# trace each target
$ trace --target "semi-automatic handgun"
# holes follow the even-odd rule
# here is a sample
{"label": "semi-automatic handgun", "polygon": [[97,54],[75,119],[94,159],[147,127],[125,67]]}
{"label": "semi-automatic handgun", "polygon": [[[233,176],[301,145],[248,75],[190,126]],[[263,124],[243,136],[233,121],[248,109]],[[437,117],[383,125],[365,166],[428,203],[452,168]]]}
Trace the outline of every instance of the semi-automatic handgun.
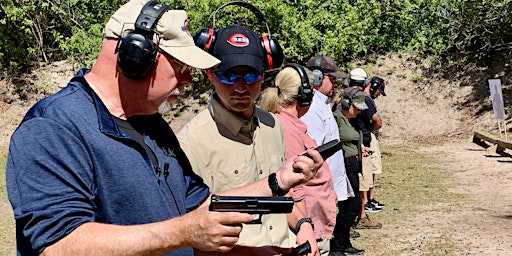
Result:
{"label": "semi-automatic handgun", "polygon": [[263,214],[274,214],[291,213],[295,201],[290,197],[263,197],[241,196],[223,196],[212,194],[211,201],[209,208],[210,211],[225,212],[237,212],[246,213],[260,216],[249,224],[261,224],[261,218]]}

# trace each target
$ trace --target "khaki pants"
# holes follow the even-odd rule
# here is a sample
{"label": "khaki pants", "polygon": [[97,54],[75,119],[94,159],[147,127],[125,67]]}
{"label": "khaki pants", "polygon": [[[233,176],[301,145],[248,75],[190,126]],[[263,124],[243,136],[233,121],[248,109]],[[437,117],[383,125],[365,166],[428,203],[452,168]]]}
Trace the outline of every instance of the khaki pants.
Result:
{"label": "khaki pants", "polygon": [[373,151],[373,153],[370,157],[373,168],[372,170],[373,174],[380,174],[382,173],[382,169],[381,154],[379,141],[373,133],[371,133],[371,138],[372,138],[371,142],[370,147]]}
{"label": "khaki pants", "polygon": [[372,138],[371,142],[370,147],[373,152],[371,156],[363,157],[362,162],[362,174],[359,174],[360,187],[359,191],[367,191],[371,188],[373,188],[374,184],[373,175],[382,173],[381,153],[379,143],[377,139],[373,133],[371,133],[371,138]]}

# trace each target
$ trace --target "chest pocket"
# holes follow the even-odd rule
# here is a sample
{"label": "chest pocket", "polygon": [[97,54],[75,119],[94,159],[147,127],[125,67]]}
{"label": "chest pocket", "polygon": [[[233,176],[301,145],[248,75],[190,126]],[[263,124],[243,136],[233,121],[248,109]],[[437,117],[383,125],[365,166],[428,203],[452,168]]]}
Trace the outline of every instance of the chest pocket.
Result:
{"label": "chest pocket", "polygon": [[271,173],[277,171],[281,166],[284,160],[283,156],[279,154],[268,154],[271,152],[259,153],[254,151],[252,152],[244,152],[240,150],[234,151],[237,153],[230,155],[231,159],[224,159],[223,164],[219,165],[213,174],[213,178],[211,182],[211,187],[212,191],[220,191],[245,186],[253,183],[267,176]]}
{"label": "chest pocket", "polygon": [[219,166],[219,169],[213,173],[213,178],[211,187],[212,191],[221,191],[239,187],[247,185],[252,183],[256,181],[258,176],[255,170],[254,165],[250,159],[250,158],[245,161],[229,161],[230,163],[223,166]]}

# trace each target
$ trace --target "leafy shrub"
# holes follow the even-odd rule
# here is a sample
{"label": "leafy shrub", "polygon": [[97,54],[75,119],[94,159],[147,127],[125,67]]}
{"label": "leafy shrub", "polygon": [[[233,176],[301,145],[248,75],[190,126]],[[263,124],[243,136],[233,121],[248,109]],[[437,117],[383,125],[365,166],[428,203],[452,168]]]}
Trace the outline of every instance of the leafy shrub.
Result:
{"label": "leafy shrub", "polygon": [[[462,58],[464,54],[476,53],[480,55],[512,49],[512,5],[510,0],[471,0],[467,1],[451,0],[334,0],[318,1],[314,0],[260,1],[250,1],[264,13],[271,32],[278,40],[283,48],[288,61],[305,62],[308,58],[317,54],[329,55],[340,63],[346,63],[357,57],[364,57],[372,54],[393,51],[413,51],[438,57]],[[0,62],[4,77],[8,74],[15,76],[40,61],[48,62],[69,59],[81,65],[90,66],[101,48],[102,28],[111,15],[125,0],[0,0],[0,46],[0,58],[8,61]],[[193,1],[161,0],[177,9],[187,9],[190,19],[189,28],[192,33],[202,27],[212,27],[211,13],[227,0],[197,0]],[[266,28],[249,10],[235,6],[228,6],[217,13],[215,29],[235,23],[246,25],[260,34],[268,32]]]}

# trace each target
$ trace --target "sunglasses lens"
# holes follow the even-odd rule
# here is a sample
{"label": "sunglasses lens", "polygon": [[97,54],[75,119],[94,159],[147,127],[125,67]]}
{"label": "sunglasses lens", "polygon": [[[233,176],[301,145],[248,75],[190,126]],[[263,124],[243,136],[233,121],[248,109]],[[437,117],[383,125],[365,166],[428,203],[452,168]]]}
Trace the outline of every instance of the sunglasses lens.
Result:
{"label": "sunglasses lens", "polygon": [[238,77],[235,74],[231,73],[218,73],[217,76],[218,78],[222,83],[231,85],[235,83]]}
{"label": "sunglasses lens", "polygon": [[261,79],[261,75],[257,73],[246,73],[243,77],[246,83],[249,84],[259,81]]}
{"label": "sunglasses lens", "polygon": [[338,78],[331,76],[329,76],[329,78],[331,82],[331,83],[336,84],[338,84],[340,81],[339,82]]}
{"label": "sunglasses lens", "polygon": [[217,73],[217,76],[220,81],[225,84],[232,85],[236,82],[239,77],[242,77],[247,84],[250,84],[256,82],[261,79],[261,74],[252,72],[243,74],[243,75],[230,72],[227,72],[223,73]]}

